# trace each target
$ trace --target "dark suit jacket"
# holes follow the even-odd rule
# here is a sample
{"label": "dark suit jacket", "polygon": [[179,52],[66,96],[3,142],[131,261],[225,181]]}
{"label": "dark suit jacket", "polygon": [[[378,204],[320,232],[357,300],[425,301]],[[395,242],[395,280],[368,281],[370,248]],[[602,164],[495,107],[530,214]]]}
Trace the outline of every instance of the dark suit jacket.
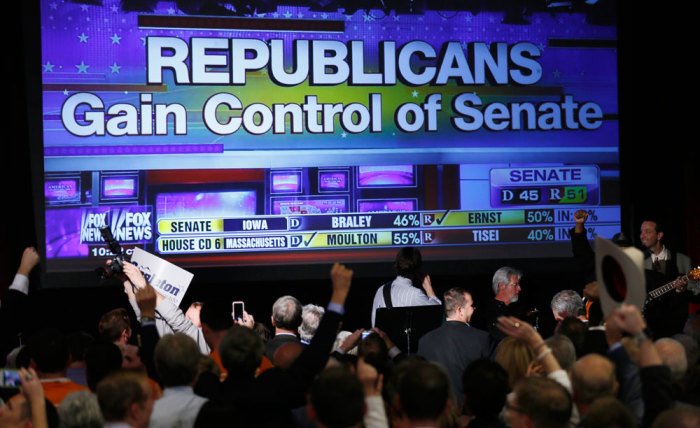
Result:
{"label": "dark suit jacket", "polygon": [[418,347],[418,354],[431,361],[441,364],[445,369],[450,379],[454,393],[461,407],[463,400],[462,376],[467,366],[476,359],[488,357],[490,350],[489,335],[485,332],[458,321],[446,321],[442,326],[426,334],[420,339]]}
{"label": "dark suit jacket", "polygon": [[623,404],[630,410],[635,417],[638,423],[642,422],[644,411],[643,391],[639,369],[636,364],[632,362],[623,346],[620,346],[608,351],[607,356],[615,365],[616,378],[619,384],[618,397]]}
{"label": "dark suit jacket", "polygon": [[500,330],[497,326],[497,321],[500,316],[513,316],[532,323],[526,315],[523,305],[517,302],[506,305],[500,301],[493,298],[477,308],[472,316],[470,325],[477,329],[487,332],[491,338],[491,350],[493,352],[500,341],[504,339],[507,335]]}
{"label": "dark suit jacket", "polygon": [[300,343],[300,339],[296,336],[291,335],[287,334],[282,334],[280,335],[276,335],[265,344],[265,355],[270,361],[274,361],[273,359],[274,353],[279,347],[287,343]]}
{"label": "dark suit jacket", "polygon": [[251,375],[243,378],[233,378],[231,371],[225,382],[205,382],[207,373],[201,374],[195,389],[196,394],[221,402],[243,414],[246,421],[253,421],[256,428],[265,427],[291,426],[291,409],[306,404],[306,394],[314,379],[315,375],[323,369],[328,359],[342,319],[341,315],[333,311],[327,310],[322,318],[318,328],[311,342],[286,371],[276,367],[266,370],[256,378]]}

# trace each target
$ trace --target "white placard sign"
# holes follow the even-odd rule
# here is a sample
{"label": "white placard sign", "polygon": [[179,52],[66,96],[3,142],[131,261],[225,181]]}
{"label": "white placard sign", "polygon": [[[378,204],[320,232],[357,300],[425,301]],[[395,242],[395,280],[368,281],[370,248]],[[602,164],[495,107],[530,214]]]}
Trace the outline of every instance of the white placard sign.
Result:
{"label": "white placard sign", "polygon": [[188,288],[193,277],[193,274],[163,259],[136,247],[131,258],[131,262],[139,268],[146,278],[149,283],[161,294],[177,306],[179,306]]}

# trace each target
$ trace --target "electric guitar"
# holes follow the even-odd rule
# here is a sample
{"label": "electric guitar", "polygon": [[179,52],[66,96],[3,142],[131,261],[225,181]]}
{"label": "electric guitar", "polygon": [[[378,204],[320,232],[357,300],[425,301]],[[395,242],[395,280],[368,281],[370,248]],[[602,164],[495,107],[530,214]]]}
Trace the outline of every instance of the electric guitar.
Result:
{"label": "electric guitar", "polygon": [[690,270],[687,274],[682,277],[668,283],[660,287],[653,290],[647,294],[644,305],[645,307],[657,299],[669,292],[676,289],[676,285],[682,282],[686,282],[689,280],[697,281],[696,280],[700,279],[700,267]]}

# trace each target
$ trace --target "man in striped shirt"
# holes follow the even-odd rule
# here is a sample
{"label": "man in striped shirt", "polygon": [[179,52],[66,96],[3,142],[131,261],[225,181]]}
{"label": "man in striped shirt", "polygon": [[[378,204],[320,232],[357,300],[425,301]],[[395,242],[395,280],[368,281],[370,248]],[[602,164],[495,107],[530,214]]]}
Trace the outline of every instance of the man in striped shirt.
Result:
{"label": "man in striped shirt", "polygon": [[375,326],[375,318],[377,309],[387,307],[425,306],[432,305],[441,305],[442,303],[433,290],[429,276],[422,271],[422,257],[420,251],[413,247],[404,247],[397,253],[395,264],[397,276],[393,281],[385,284],[378,289],[375,295],[371,315],[372,328]]}

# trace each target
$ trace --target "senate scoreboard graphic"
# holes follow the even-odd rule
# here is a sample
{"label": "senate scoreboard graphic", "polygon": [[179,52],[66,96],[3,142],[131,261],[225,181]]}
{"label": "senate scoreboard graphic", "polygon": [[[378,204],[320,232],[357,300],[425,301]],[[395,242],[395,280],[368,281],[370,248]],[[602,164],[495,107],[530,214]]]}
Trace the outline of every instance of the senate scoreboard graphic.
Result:
{"label": "senate scoreboard graphic", "polygon": [[195,13],[181,2],[146,2],[139,9],[117,0],[84,3],[40,1],[45,247],[48,271],[83,270],[110,256],[99,229],[107,225],[128,254],[138,247],[183,266],[198,266],[325,263],[341,255],[346,262],[379,262],[390,258],[400,246],[419,246],[428,259],[461,259],[561,257],[570,255],[569,233],[576,209],[588,210],[587,234],[610,237],[620,229],[617,27],[593,22],[587,11],[536,11],[516,25],[500,9],[402,12],[391,8],[318,10],[313,6],[279,4],[271,9],[243,12],[223,1],[220,13]]}
{"label": "senate scoreboard graphic", "polygon": [[[137,171],[121,174],[131,177],[131,187],[118,193],[131,195],[133,199],[108,200],[95,206],[53,203],[47,214],[51,226],[47,232],[60,231],[63,246],[49,248],[56,263],[111,256],[98,229],[107,224],[128,254],[135,245],[178,262],[198,266],[213,260],[236,260],[244,256],[248,263],[255,263],[254,255],[261,256],[266,264],[278,259],[284,254],[320,253],[318,260],[333,256],[327,250],[356,250],[355,258],[374,257],[377,253],[373,250],[418,246],[430,255],[431,249],[451,250],[454,254],[467,254],[478,249],[479,255],[501,254],[505,257],[523,251],[534,251],[553,258],[553,251],[570,253],[570,233],[576,209],[586,209],[589,214],[587,234],[607,236],[620,231],[620,207],[604,203],[616,196],[617,176],[592,165],[541,166],[536,164],[505,168],[500,165],[479,165],[484,174],[476,177],[473,165],[397,165],[324,169],[308,167],[291,170],[218,170],[219,177],[210,177],[210,171]],[[124,178],[98,171],[92,175],[111,177],[90,180],[74,177],[75,184],[102,183],[94,191],[99,194],[110,193],[103,183]],[[189,183],[199,177],[221,180],[228,176],[234,183]],[[439,196],[444,204],[455,208],[440,208]],[[70,181],[64,173],[61,182]]]}
{"label": "senate scoreboard graphic", "polygon": [[[306,215],[302,217],[292,217],[257,219],[165,220],[158,225],[162,231],[157,241],[157,251],[162,253],[219,252],[247,250],[334,248],[385,246],[408,246],[491,243],[519,243],[570,240],[569,231],[574,212],[564,209],[543,209],[539,210],[411,212],[407,213],[376,213],[368,215]],[[615,211],[605,210],[588,210],[598,220],[601,215],[606,217],[604,221],[613,223],[619,220]],[[555,216],[569,221],[564,224],[557,224],[554,220]],[[273,232],[263,234],[258,231]]]}

